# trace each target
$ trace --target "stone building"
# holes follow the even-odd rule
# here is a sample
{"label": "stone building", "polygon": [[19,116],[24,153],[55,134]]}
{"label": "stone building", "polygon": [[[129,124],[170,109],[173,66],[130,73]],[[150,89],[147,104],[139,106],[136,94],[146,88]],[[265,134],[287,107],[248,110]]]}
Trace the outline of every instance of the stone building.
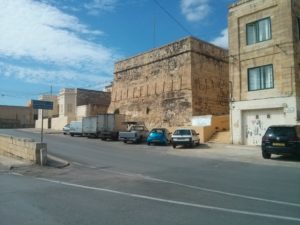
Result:
{"label": "stone building", "polygon": [[228,51],[192,37],[188,37],[183,39],[139,55],[120,61],[115,64],[115,68],[111,103],[108,111],[111,113],[119,113],[127,115],[128,120],[144,122],[149,129],[155,127],[168,127],[191,126],[193,118],[204,115],[225,115],[229,113],[228,100]]}
{"label": "stone building", "polygon": [[[67,124],[74,120],[81,120],[83,117],[88,116],[95,115],[107,112],[110,102],[111,98],[111,93],[107,92],[92,90],[76,88],[65,88],[60,91],[59,96],[53,96],[54,110],[49,111],[44,114],[44,129],[53,129],[60,130]],[[36,128],[41,128],[40,116],[39,119],[36,123]],[[44,100],[50,100],[49,98]]]}
{"label": "stone building", "polygon": [[232,141],[236,144],[260,145],[262,136],[270,125],[279,124],[296,124],[300,118],[300,78],[299,67],[300,63],[299,46],[299,42],[300,1],[292,0],[241,0],[231,5],[229,9],[229,58],[231,89],[231,119]]}
{"label": "stone building", "polygon": [[36,109],[35,111],[32,107],[16,106],[12,106],[0,105],[0,128],[29,128],[34,127],[34,120],[36,116]]}

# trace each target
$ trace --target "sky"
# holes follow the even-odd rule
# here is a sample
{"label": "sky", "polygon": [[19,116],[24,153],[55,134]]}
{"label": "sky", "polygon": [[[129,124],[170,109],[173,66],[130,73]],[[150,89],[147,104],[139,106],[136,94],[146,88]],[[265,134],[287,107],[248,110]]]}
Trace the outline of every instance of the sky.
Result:
{"label": "sky", "polygon": [[36,99],[45,94],[57,94],[61,88],[81,88],[101,90],[113,81],[114,62],[136,55],[189,36],[193,36],[224,48],[228,48],[227,14],[229,5],[235,1],[231,0],[0,0],[0,105],[15,105],[24,106],[32,99]]}

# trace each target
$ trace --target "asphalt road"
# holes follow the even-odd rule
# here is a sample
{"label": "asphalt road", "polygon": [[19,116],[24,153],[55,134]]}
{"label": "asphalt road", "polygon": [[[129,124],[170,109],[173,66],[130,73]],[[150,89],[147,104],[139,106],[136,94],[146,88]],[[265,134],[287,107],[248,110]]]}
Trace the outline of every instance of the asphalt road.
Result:
{"label": "asphalt road", "polygon": [[[174,150],[170,147],[166,147],[125,144],[117,142],[104,142],[100,140],[58,135],[45,135],[45,140],[48,144],[48,152],[54,154],[71,162],[70,166],[63,169],[36,166],[16,168],[11,171],[1,171],[0,176],[0,225],[21,224],[99,224],[120,225],[145,224],[166,225],[170,224],[207,225],[213,224],[228,225],[269,225],[300,224],[300,171],[298,166],[284,166],[284,162],[274,165],[265,165],[261,163],[238,161],[219,158],[205,158],[171,154],[175,151],[184,151],[184,149]],[[18,136],[34,138],[39,141],[39,134],[13,130],[0,130],[0,132]],[[196,151],[201,151],[202,146]]]}

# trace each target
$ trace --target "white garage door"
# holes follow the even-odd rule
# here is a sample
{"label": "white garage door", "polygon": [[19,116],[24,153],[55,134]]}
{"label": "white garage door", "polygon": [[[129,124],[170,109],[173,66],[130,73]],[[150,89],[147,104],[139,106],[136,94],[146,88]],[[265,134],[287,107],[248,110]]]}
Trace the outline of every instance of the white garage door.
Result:
{"label": "white garage door", "polygon": [[261,145],[261,141],[262,137],[269,126],[273,125],[284,124],[284,116],[283,109],[272,109],[268,110],[258,110],[244,111],[242,115],[243,121],[243,139],[244,144],[249,145]]}

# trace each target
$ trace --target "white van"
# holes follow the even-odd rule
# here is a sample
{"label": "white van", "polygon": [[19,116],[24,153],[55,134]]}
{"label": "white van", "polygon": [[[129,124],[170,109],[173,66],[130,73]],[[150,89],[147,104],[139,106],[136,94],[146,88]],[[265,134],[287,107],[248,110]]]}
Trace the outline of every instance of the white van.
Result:
{"label": "white van", "polygon": [[82,133],[82,121],[71,121],[70,124],[70,128],[69,132],[71,136],[78,135],[80,135],[81,137]]}

